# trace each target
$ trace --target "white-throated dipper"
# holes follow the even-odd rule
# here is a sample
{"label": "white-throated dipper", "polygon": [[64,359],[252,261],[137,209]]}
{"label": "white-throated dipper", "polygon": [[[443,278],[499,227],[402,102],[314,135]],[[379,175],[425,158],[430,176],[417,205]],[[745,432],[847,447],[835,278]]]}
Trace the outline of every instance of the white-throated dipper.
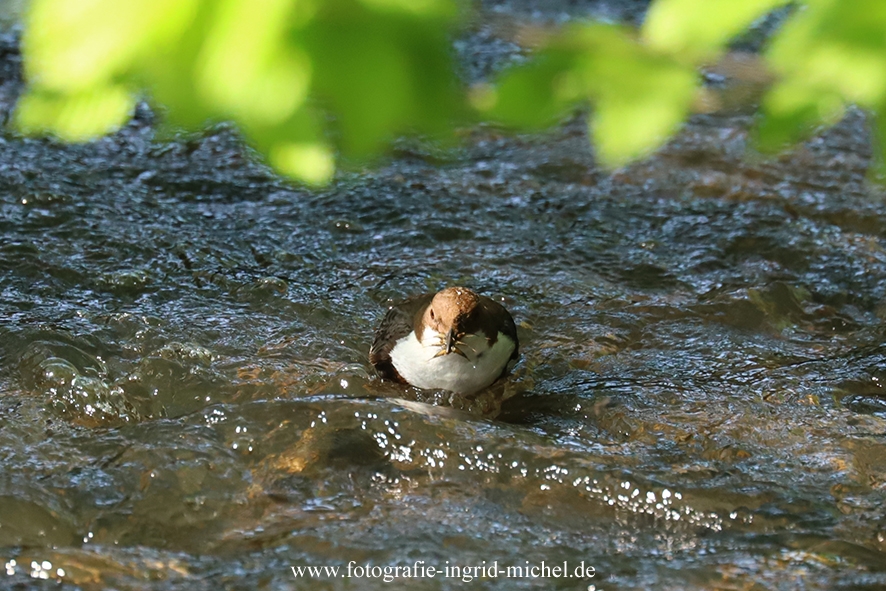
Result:
{"label": "white-throated dipper", "polygon": [[463,287],[450,287],[435,294],[431,293],[413,297],[390,308],[377,330],[370,352],[370,361],[382,378],[412,385],[424,389],[440,389],[466,395],[471,395],[485,388],[508,372],[510,362],[518,358],[518,341],[515,324],[509,312],[500,304]]}

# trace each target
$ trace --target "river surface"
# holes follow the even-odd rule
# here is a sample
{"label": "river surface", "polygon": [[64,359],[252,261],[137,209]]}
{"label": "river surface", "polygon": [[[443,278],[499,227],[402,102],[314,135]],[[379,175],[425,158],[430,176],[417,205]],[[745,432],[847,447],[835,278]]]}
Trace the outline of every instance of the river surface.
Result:
{"label": "river surface", "polygon": [[[546,134],[514,137],[483,128],[467,131],[463,149],[448,153],[404,142],[388,165],[340,175],[330,188],[315,193],[293,187],[258,164],[227,127],[194,138],[155,144],[147,111],[115,136],[80,147],[4,135],[0,151],[0,587],[72,589],[634,589],[882,589],[886,584],[886,254],[886,191],[865,181],[870,154],[866,117],[855,111],[836,127],[785,155],[771,159],[746,155],[750,116],[736,111],[695,117],[678,137],[653,157],[613,173],[596,168],[581,116]],[[392,301],[449,285],[465,285],[504,302],[518,321],[522,361],[488,407],[457,410],[423,404],[415,391],[375,380],[366,357],[374,328]],[[513,48],[481,27],[460,48],[480,71]],[[6,111],[19,87],[14,39],[5,39],[0,95]],[[417,564],[425,569],[386,583],[383,568]],[[339,575],[296,576],[298,566],[339,566]],[[594,567],[568,579],[539,570],[545,566]],[[495,5],[532,20],[538,7],[527,2]]]}

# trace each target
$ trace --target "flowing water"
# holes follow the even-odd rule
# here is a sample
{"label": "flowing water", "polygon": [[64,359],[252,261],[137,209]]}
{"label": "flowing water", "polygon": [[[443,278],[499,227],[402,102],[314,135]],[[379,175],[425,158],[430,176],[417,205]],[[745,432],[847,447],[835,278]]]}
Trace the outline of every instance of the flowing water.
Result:
{"label": "flowing water", "polygon": [[[83,589],[490,589],[880,589],[886,587],[886,250],[886,191],[864,181],[870,155],[865,117],[853,112],[837,127],[778,159],[746,157],[749,118],[739,113],[695,117],[680,136],[654,157],[612,174],[595,167],[581,117],[545,135],[509,137],[487,129],[472,130],[456,154],[403,144],[388,166],[342,175],[330,189],[314,193],[292,187],[256,163],[227,128],[165,144],[153,143],[149,114],[143,112],[125,131],[84,147],[6,136],[0,148],[0,587]],[[502,300],[519,324],[522,356],[497,416],[400,401],[417,393],[375,380],[366,358],[373,330],[391,301],[457,283]],[[14,96],[17,55],[8,40],[2,96]],[[298,566],[340,566],[338,574],[298,575]],[[568,564],[569,578],[539,568]]]}

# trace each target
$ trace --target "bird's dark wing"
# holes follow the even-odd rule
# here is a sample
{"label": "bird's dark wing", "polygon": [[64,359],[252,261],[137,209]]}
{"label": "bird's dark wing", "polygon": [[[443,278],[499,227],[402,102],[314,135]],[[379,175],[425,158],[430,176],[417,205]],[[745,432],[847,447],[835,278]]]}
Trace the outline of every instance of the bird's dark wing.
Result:
{"label": "bird's dark wing", "polygon": [[510,373],[519,358],[519,343],[517,335],[516,325],[510,313],[502,305],[488,297],[481,296],[480,300],[486,314],[494,320],[491,324],[499,328],[492,334],[487,334],[487,338],[492,346],[498,338],[499,332],[510,339],[514,345],[514,349],[507,364],[503,368],[501,373],[496,380],[500,380]]}
{"label": "bird's dark wing", "polygon": [[414,297],[398,304],[389,309],[375,333],[375,337],[369,353],[369,360],[381,377],[395,381],[405,383],[404,379],[398,374],[392,363],[390,354],[397,341],[407,335],[414,330],[415,318],[418,311],[425,308],[433,298],[434,294],[430,293]]}
{"label": "bird's dark wing", "polygon": [[519,359],[519,344],[515,322],[509,312],[502,307],[501,309],[504,313],[504,320],[502,324],[501,332],[513,341],[515,347],[510,359],[515,360]]}
{"label": "bird's dark wing", "polygon": [[510,359],[514,360],[519,357],[519,345],[515,323],[510,313],[502,305],[488,297],[481,296],[480,300],[486,314],[493,319],[492,325],[499,328],[494,334],[486,334],[490,340],[490,344],[494,343],[497,338],[499,332],[505,335],[516,345]]}

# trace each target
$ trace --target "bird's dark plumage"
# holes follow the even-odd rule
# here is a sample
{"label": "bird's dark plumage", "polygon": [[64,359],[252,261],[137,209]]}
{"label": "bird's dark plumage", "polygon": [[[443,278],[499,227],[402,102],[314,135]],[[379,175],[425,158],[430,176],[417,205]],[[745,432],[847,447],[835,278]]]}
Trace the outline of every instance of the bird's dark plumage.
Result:
{"label": "bird's dark plumage", "polygon": [[[450,288],[437,294],[429,293],[408,299],[390,308],[378,328],[369,355],[370,361],[382,378],[402,383],[409,383],[397,370],[392,359],[392,351],[399,341],[408,337],[414,332],[422,336],[427,326],[439,326],[439,322],[452,322],[448,326],[456,325],[460,334],[484,335],[486,347],[494,347],[501,334],[514,344],[510,358],[511,362],[519,357],[519,350],[516,326],[510,314],[502,305],[487,297],[478,295],[464,288]],[[513,363],[505,363],[496,380],[506,375]],[[425,314],[429,306],[433,306],[432,311]]]}
{"label": "bird's dark plumage", "polygon": [[413,297],[392,306],[384,317],[376,332],[369,356],[370,362],[382,378],[402,383],[407,383],[397,372],[392,363],[390,354],[397,341],[406,336],[414,329],[416,315],[420,314],[432,300],[435,294],[430,293]]}

